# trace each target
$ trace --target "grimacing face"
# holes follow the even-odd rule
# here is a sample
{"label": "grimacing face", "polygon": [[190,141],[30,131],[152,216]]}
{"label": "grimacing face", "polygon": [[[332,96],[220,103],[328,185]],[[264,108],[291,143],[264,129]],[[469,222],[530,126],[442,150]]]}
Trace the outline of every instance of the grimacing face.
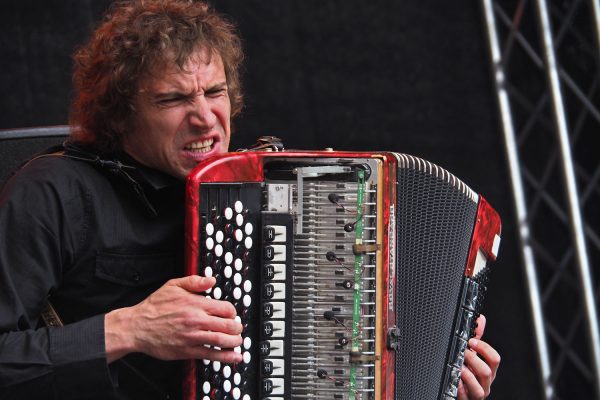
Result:
{"label": "grimacing face", "polygon": [[123,139],[123,148],[129,155],[142,164],[181,179],[185,178],[199,162],[211,156],[227,152],[230,140],[230,120],[231,108],[223,62],[219,54],[205,50],[196,50],[181,70],[174,65],[159,73],[150,74],[140,82],[140,89],[134,100],[135,112],[132,132],[126,132]]}

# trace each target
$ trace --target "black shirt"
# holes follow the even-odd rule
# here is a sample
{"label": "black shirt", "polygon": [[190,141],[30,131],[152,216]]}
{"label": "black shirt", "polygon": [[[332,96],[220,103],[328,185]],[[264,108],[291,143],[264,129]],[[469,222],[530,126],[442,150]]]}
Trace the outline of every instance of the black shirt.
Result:
{"label": "black shirt", "polygon": [[[176,398],[179,387],[179,363],[162,362],[140,354],[133,354],[107,367],[104,337],[104,314],[111,310],[138,303],[170,278],[183,275],[183,259],[184,183],[159,172],[140,166],[127,156],[121,156],[119,163],[90,161],[92,157],[77,151],[68,151],[64,154],[49,154],[33,160],[7,182],[0,195],[0,398],[31,399]],[[49,298],[66,326],[49,328],[40,323],[40,313]]]}

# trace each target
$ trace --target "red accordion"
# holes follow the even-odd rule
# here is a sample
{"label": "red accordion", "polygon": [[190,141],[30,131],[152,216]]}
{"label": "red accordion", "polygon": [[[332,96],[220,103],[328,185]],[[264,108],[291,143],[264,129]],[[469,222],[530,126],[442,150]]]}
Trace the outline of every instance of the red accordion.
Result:
{"label": "red accordion", "polygon": [[489,269],[488,262],[496,259],[500,238],[500,218],[491,206],[460,180],[434,164],[412,156],[390,152],[276,151],[230,153],[200,163],[187,181],[186,273],[217,277],[217,283],[207,296],[233,302],[244,328],[241,352],[245,361],[233,366],[198,359],[187,364],[184,391],[185,400],[198,399],[359,399],[455,399],[465,352],[480,310]]}

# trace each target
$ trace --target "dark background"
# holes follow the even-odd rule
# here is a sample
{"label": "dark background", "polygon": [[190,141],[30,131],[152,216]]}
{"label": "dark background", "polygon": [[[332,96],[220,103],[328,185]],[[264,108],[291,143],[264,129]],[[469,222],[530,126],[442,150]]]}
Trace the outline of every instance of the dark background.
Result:
{"label": "dark background", "polygon": [[[287,148],[316,149],[331,147],[341,150],[387,150],[413,154],[445,167],[487,198],[503,217],[503,242],[490,286],[486,310],[488,325],[485,336],[502,354],[502,362],[492,395],[494,399],[540,399],[531,326],[523,272],[518,255],[511,194],[487,51],[482,13],[476,2],[446,2],[422,0],[368,2],[327,0],[213,1],[213,5],[236,21],[244,41],[246,56],[244,79],[246,107],[237,122],[231,148],[251,145],[259,135],[280,135]],[[0,46],[0,129],[48,125],[66,124],[71,93],[71,54],[74,48],[84,42],[110,2],[106,0],[55,0],[42,2],[9,0],[1,3]]]}

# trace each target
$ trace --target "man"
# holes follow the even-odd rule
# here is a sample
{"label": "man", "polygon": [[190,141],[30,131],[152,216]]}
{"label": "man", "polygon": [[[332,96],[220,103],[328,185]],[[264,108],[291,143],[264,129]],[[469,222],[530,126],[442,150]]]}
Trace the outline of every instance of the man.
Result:
{"label": "man", "polygon": [[[0,398],[108,399],[113,398],[166,399],[180,396],[181,365],[174,360],[209,359],[233,363],[242,361],[240,355],[231,349],[240,345],[242,327],[231,304],[200,295],[215,284],[214,278],[182,277],[182,259],[184,203],[183,179],[201,159],[228,151],[232,119],[242,107],[238,68],[242,59],[241,45],[231,26],[202,3],[179,0],[141,0],[119,3],[94,34],[89,43],[76,53],[74,79],[77,95],[72,108],[73,131],[66,148],[34,158],[9,181],[0,195],[0,227],[5,231],[0,249]],[[479,339],[467,356],[460,398],[478,399],[487,395],[499,362],[496,351]],[[44,327],[39,317],[48,300],[54,305],[65,326]]]}

